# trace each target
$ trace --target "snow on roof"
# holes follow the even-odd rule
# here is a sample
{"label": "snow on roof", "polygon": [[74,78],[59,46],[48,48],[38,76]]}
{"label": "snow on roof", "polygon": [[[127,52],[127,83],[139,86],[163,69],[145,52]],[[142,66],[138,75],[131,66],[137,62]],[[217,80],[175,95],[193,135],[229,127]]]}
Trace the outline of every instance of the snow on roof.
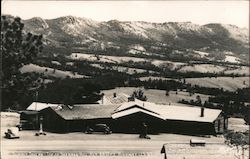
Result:
{"label": "snow on roof", "polygon": [[159,118],[165,120],[163,117],[158,114],[156,114],[156,113],[145,110],[139,108],[133,107],[135,108],[132,108],[128,110],[114,113],[113,115],[112,113],[112,118],[116,119],[121,117],[136,113],[141,112],[147,114],[151,116],[153,116],[157,118]]}
{"label": "snow on roof", "polygon": [[111,118],[111,115],[115,110],[118,106],[119,105],[109,105],[91,104],[83,104],[81,105],[75,105],[71,107],[64,106],[60,109],[52,108],[55,112],[63,118],[67,120],[82,119],[87,119],[106,118]]}
{"label": "snow on roof", "polygon": [[115,96],[117,97],[112,96],[114,95],[108,95],[110,96],[105,95],[104,94],[103,99],[99,100],[98,103],[105,105],[110,105],[115,104],[113,105],[122,104],[128,101],[128,99],[129,95],[122,93],[120,93]]}
{"label": "snow on roof", "polygon": [[[159,114],[160,118],[166,120],[176,120],[187,121],[208,122],[213,122],[218,117],[222,110],[205,108],[204,111],[204,117],[201,117],[201,108],[199,107],[194,107],[182,105],[183,106],[175,105],[158,105],[154,103],[139,101],[141,100],[135,100],[137,101],[129,102],[125,103],[116,109],[116,111],[112,116],[112,117],[117,118],[127,115],[135,113],[141,111],[141,112],[145,112],[145,110],[152,113]],[[136,108],[138,109],[133,109]]]}
{"label": "snow on roof", "polygon": [[[204,111],[204,117],[201,117],[201,108],[192,106],[184,105],[170,104],[172,105],[160,105],[153,103],[149,102],[145,102],[137,99],[134,101],[127,102],[128,95],[124,94],[121,96],[126,97],[126,101],[121,100],[116,100],[120,98],[115,96],[116,99],[112,102],[108,103],[100,104],[89,104],[77,105],[70,107],[64,106],[60,104],[49,104],[45,103],[33,102],[26,110],[35,110],[39,111],[49,107],[62,117],[67,120],[78,119],[83,119],[106,118],[114,118],[114,119],[118,118],[132,114],[139,113],[144,113],[155,117],[160,119],[167,120],[193,121],[200,122],[207,122],[211,123],[214,122],[221,112],[222,110],[205,108]],[[122,101],[122,104],[113,104],[115,103],[119,103]]]}
{"label": "snow on roof", "polygon": [[199,116],[201,115],[201,108],[199,107],[181,106],[171,106],[161,105],[162,109],[158,110],[160,111],[162,116],[164,116],[166,120],[178,120],[189,121],[206,122],[210,122],[210,123],[214,122],[221,112],[221,110],[215,109],[204,108],[204,115],[203,117]]}
{"label": "snow on roof", "polygon": [[27,108],[25,109],[28,110],[40,111],[46,108],[51,107],[57,108],[58,107],[62,105],[60,104],[56,104],[46,103],[34,102]]}
{"label": "snow on roof", "polygon": [[120,111],[131,107],[135,105],[137,105],[137,106],[145,108],[149,110],[153,109],[156,104],[150,102],[146,102],[136,99],[134,100],[136,101],[132,101],[124,103],[119,107],[118,107],[116,111]]}

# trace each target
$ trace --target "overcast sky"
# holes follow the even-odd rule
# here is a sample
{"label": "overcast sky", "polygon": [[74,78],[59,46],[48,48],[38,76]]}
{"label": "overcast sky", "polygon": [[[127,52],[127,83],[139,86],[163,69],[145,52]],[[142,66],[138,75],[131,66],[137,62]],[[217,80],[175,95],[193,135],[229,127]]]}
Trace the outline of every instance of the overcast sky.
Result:
{"label": "overcast sky", "polygon": [[190,21],[197,24],[217,23],[232,24],[236,25],[240,27],[245,27],[249,28],[249,1],[177,1],[69,1],[7,1],[2,0],[2,14],[9,14],[20,17],[23,19],[28,19],[34,17],[41,17],[46,19],[50,19],[68,15],[90,18],[99,21],[106,21],[115,19],[123,21],[138,21],[161,22],[170,22],[168,21],[177,22]]}

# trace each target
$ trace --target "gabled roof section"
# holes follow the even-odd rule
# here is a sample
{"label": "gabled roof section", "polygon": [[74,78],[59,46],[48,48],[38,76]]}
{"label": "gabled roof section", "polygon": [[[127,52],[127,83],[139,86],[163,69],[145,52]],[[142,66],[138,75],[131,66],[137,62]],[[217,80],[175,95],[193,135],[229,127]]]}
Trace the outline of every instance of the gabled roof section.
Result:
{"label": "gabled roof section", "polygon": [[213,109],[205,108],[204,111],[204,117],[201,117],[201,107],[184,106],[164,105],[159,105],[159,107],[158,111],[161,112],[161,116],[165,116],[163,117],[167,120],[175,120],[188,121],[203,122],[207,122],[211,123],[215,121],[217,119],[221,112],[221,110],[217,109]]}
{"label": "gabled roof section", "polygon": [[165,120],[163,117],[158,114],[157,114],[153,112],[148,111],[144,109],[136,107],[133,107],[133,108],[122,111],[117,112],[113,114],[112,113],[112,118],[116,119],[122,117],[133,114],[141,112],[142,113],[155,117],[160,119]]}
{"label": "gabled roof section", "polygon": [[115,96],[117,97],[115,97],[112,95],[105,95],[104,94],[103,99],[99,100],[98,102],[99,104],[108,105],[113,105],[111,104],[116,105],[122,104],[128,102],[128,97],[130,96],[124,93],[120,93]]}
{"label": "gabled roof section", "polygon": [[137,100],[132,102],[128,102],[123,104],[115,110],[115,113],[111,115],[114,118],[118,118],[138,112],[141,112],[152,115],[161,119],[168,120],[192,121],[199,122],[207,122],[211,123],[217,119],[221,112],[221,111],[222,110],[205,108],[204,111],[204,117],[201,117],[201,108],[187,105],[158,105],[153,103],[140,101],[141,100]]}
{"label": "gabled roof section", "polygon": [[109,105],[91,104],[83,104],[83,105],[65,106],[64,106],[60,109],[53,109],[56,113],[66,120],[78,120],[89,119],[106,118],[111,118],[111,115],[115,110],[118,106],[119,105]]}
{"label": "gabled roof section", "polygon": [[125,110],[136,105],[136,106],[140,107],[144,109],[146,109],[150,111],[152,111],[152,110],[155,106],[156,104],[150,102],[146,102],[136,99],[134,100],[136,101],[132,101],[124,103],[117,108],[116,111],[120,111]]}
{"label": "gabled roof section", "polygon": [[46,103],[34,102],[27,108],[26,109],[26,110],[39,111],[43,110],[44,109],[49,107],[54,108],[56,108],[62,106],[62,104],[56,104]]}

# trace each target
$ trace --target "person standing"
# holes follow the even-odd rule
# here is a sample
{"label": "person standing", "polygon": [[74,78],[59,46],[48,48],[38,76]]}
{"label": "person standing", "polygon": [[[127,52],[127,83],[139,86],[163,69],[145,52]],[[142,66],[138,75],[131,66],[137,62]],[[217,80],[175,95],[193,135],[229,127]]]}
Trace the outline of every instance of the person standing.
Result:
{"label": "person standing", "polygon": [[142,138],[150,139],[151,138],[147,135],[148,131],[148,127],[145,122],[143,122],[141,128],[141,132],[139,137]]}

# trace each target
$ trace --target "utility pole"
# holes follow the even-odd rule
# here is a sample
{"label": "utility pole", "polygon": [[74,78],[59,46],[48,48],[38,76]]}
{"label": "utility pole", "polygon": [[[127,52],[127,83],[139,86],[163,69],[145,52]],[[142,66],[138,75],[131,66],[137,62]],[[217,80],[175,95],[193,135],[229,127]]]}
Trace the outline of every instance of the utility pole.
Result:
{"label": "utility pole", "polygon": [[36,91],[35,97],[36,95],[35,99],[36,97],[35,102],[35,109],[37,112],[37,105],[38,95],[38,91]]}

